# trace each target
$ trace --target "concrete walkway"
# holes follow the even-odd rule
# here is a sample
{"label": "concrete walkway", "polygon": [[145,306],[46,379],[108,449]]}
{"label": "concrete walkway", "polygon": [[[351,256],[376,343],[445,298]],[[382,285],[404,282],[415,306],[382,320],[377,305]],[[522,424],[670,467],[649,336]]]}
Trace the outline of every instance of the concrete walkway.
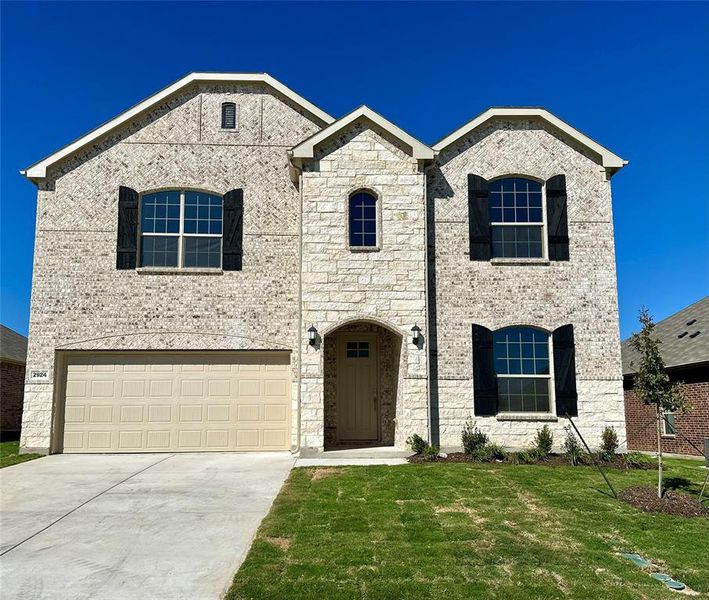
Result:
{"label": "concrete walkway", "polygon": [[50,599],[167,599],[214,600],[225,592],[246,554],[257,529],[295,462],[290,453],[206,453],[200,454],[82,455],[56,455],[0,470],[0,598],[29,600]]}

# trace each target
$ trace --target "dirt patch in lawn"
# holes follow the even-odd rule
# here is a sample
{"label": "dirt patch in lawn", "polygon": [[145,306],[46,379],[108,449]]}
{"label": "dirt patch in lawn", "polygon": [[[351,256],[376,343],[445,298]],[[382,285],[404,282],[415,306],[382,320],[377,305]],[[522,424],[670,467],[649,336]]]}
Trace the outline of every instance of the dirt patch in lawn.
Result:
{"label": "dirt patch in lawn", "polygon": [[286,551],[290,549],[291,543],[291,539],[287,537],[268,537],[264,537],[265,541],[276,546],[282,550]]}
{"label": "dirt patch in lawn", "polygon": [[332,467],[325,467],[323,468],[316,468],[311,471],[311,480],[316,481],[332,476],[340,472],[340,470]]}
{"label": "dirt patch in lawn", "polygon": [[709,517],[709,509],[692,496],[670,490],[666,491],[662,498],[657,498],[657,489],[650,486],[632,486],[621,491],[618,495],[620,499],[647,512],[657,512],[676,516],[695,517]]}
{"label": "dirt patch in lawn", "polygon": [[439,506],[434,508],[434,510],[437,514],[444,513],[462,513],[468,515],[475,524],[482,524],[487,521],[482,517],[473,509],[465,506],[459,501],[457,502],[449,506]]}

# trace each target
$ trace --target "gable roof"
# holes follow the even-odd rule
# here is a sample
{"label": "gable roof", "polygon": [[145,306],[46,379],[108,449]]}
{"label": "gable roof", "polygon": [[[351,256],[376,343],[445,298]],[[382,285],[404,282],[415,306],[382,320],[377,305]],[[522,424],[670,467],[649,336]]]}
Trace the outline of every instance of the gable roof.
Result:
{"label": "gable roof", "polygon": [[8,361],[25,364],[27,352],[27,338],[3,325],[0,325],[0,360],[4,361]]}
{"label": "gable roof", "polygon": [[57,151],[20,172],[24,176],[31,180],[44,178],[48,167],[77,151],[124,124],[138,115],[152,108],[186,87],[196,82],[259,82],[265,84],[289,99],[304,109],[324,124],[331,124],[335,119],[295,92],[266,73],[224,73],[192,72],[184,77],[132,107]]}
{"label": "gable roof", "polygon": [[[704,364],[709,364],[709,295],[695,303],[677,312],[656,324],[653,337],[661,342],[660,351],[667,368],[686,366],[698,366]],[[623,374],[628,375],[637,372],[638,353],[630,347],[630,337],[621,343]]]}
{"label": "gable roof", "polygon": [[441,151],[484,124],[491,119],[498,117],[529,117],[540,118],[571,138],[600,156],[603,167],[615,171],[629,163],[610,151],[542,107],[491,107],[432,146],[437,153]]}
{"label": "gable roof", "polygon": [[367,119],[409,147],[413,158],[425,160],[434,159],[435,153],[433,149],[419,141],[379,114],[366,106],[362,105],[302,142],[291,150],[291,155],[293,159],[313,158],[316,146],[333,136],[361,118]]}

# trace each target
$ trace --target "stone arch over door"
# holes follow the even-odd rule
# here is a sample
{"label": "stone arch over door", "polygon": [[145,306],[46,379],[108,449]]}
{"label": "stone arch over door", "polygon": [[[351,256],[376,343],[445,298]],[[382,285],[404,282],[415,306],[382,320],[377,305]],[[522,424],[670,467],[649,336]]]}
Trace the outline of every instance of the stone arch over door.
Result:
{"label": "stone arch over door", "polygon": [[[359,446],[394,445],[395,439],[397,412],[401,405],[400,398],[403,353],[402,349],[403,335],[375,321],[359,320],[348,322],[325,333],[323,340],[324,442],[325,449]],[[376,435],[368,434],[366,423],[359,435],[352,436],[351,427],[343,427],[343,406],[347,408],[355,395],[353,390],[343,389],[345,373],[344,361],[357,360],[353,353],[367,347],[367,356],[361,359],[363,363],[369,358],[376,363],[370,367],[375,378],[376,404],[368,397],[359,399],[364,402],[371,402],[376,409]],[[368,394],[370,387],[357,394]],[[353,346],[359,342],[360,346]]]}

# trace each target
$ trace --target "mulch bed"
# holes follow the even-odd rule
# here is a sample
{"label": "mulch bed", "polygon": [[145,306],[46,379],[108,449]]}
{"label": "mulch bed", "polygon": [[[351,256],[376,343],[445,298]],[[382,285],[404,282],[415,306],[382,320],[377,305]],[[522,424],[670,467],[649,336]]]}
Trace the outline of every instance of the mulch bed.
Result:
{"label": "mulch bed", "polygon": [[[427,460],[421,455],[413,455],[407,458],[408,462],[416,464],[429,462],[446,463],[457,463],[482,462],[473,460],[467,455],[461,452],[450,453],[444,457],[439,457],[434,461]],[[622,455],[616,455],[611,461],[602,461],[601,466],[605,468],[630,469],[651,470],[657,468],[655,463],[651,461],[630,465],[625,461]],[[569,460],[566,456],[558,454],[551,454],[544,459],[533,463],[519,463],[524,464],[558,467],[563,466],[570,466]],[[577,466],[592,466],[595,464],[587,458]],[[508,461],[489,461],[490,464],[512,464]]]}
{"label": "mulch bed", "polygon": [[666,491],[662,498],[657,498],[657,488],[650,486],[632,486],[621,491],[617,496],[622,500],[647,512],[657,512],[676,516],[693,517],[709,517],[709,508],[700,503],[697,498],[671,490]]}

